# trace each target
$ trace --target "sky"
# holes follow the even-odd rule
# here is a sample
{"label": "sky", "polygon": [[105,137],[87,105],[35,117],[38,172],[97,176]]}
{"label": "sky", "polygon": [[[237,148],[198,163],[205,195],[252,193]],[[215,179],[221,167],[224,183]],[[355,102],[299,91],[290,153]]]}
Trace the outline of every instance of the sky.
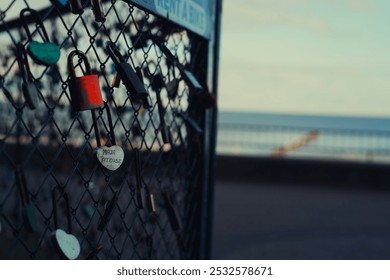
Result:
{"label": "sky", "polygon": [[[329,115],[374,116],[390,117],[390,0],[223,0],[219,89],[218,103],[221,111],[243,111]],[[48,5],[49,0],[35,3],[34,9]]]}
{"label": "sky", "polygon": [[386,0],[285,0],[281,1],[267,0],[224,0],[223,5],[218,107],[222,111],[243,111],[329,115],[370,116],[390,117],[390,1]]}

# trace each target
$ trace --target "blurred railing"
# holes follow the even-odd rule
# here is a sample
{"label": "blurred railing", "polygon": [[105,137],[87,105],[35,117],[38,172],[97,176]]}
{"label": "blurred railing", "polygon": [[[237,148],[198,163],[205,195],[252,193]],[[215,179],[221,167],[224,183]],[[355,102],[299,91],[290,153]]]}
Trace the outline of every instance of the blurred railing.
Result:
{"label": "blurred railing", "polygon": [[[307,158],[375,162],[390,163],[390,131],[370,130],[346,129],[306,127],[274,125],[264,125],[231,123],[220,121],[218,128],[217,154],[224,155],[259,156],[271,157],[272,156],[278,156],[298,158]],[[278,154],[277,151],[285,151]]]}

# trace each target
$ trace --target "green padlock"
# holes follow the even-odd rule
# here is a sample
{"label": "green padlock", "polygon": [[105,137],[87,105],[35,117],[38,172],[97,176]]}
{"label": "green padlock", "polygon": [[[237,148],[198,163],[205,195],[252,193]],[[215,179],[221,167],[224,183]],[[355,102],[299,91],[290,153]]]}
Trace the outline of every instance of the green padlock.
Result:
{"label": "green padlock", "polygon": [[[49,41],[48,35],[41,18],[37,11],[29,8],[21,9],[20,16],[22,23],[27,35],[30,42],[27,47],[27,51],[32,58],[37,64],[41,64],[47,66],[53,65],[59,60],[61,52],[59,47],[55,44]],[[37,32],[42,35],[43,42],[39,42],[32,39],[33,32],[32,34],[27,26],[29,21],[35,22],[37,27]],[[30,13],[29,17],[26,16],[26,13]],[[38,32],[40,28],[42,32]]]}

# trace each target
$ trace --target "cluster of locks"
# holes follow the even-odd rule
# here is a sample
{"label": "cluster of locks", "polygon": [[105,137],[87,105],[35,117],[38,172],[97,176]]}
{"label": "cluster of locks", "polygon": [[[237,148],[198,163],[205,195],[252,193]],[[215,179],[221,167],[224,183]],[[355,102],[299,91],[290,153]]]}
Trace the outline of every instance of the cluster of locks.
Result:
{"label": "cluster of locks", "polygon": [[[77,48],[68,53],[67,60],[68,78],[66,82],[69,90],[71,107],[74,112],[91,111],[96,144],[94,155],[101,166],[107,170],[112,172],[118,169],[124,161],[126,153],[121,146],[117,144],[111,113],[110,105],[112,94],[104,101],[98,75],[93,72],[86,54]],[[30,70],[29,59],[33,60],[36,64],[51,67],[61,60],[61,48],[50,40],[42,20],[37,10],[25,8],[20,11],[20,19],[23,24],[23,28],[28,37],[26,43],[18,42],[16,46],[16,57],[22,81],[21,89],[25,103],[29,109],[34,110],[39,106],[40,99],[36,84]],[[153,107],[148,91],[144,83],[144,75],[152,81],[152,88],[166,88],[168,96],[176,97],[180,81],[176,78],[168,82],[159,74],[151,74],[146,68],[134,67],[127,61],[114,41],[108,40],[103,46],[104,50],[108,55],[115,67],[116,74],[111,83],[111,89],[124,86],[131,102],[139,105],[146,109]],[[55,229],[52,234],[51,239],[60,257],[68,259],[75,259],[79,257],[81,248],[76,236],[72,235],[71,216],[71,209],[67,192],[61,187],[57,187],[52,190],[52,200]],[[215,105],[214,96],[208,92],[207,87],[201,84],[194,74],[185,67],[166,45],[163,38],[149,31],[141,31],[137,39],[149,40],[156,45],[165,57],[167,64],[179,70],[181,78],[189,89],[193,102],[204,109],[210,108]],[[25,227],[32,232],[36,231],[37,226],[35,210],[29,198],[26,179],[23,169],[18,165],[15,169],[15,180],[22,198],[23,207],[22,212]],[[160,125],[159,130],[164,144],[171,144],[172,139],[164,120],[165,110],[158,89],[156,95],[156,100]],[[107,204],[98,224],[98,229],[103,230],[107,224],[118,201],[116,192]],[[61,9],[67,8],[74,14],[81,14],[85,11],[80,0],[70,1],[51,1]],[[174,231],[180,227],[177,216],[168,195],[163,193],[168,218]],[[68,229],[64,230],[59,228],[57,205],[59,200],[63,200],[66,206]],[[186,113],[181,111],[175,111],[175,116],[180,117],[197,135],[203,131],[200,125]],[[108,121],[108,139],[103,145],[97,122],[97,111],[99,115],[105,114]],[[104,22],[106,18],[100,0],[92,0],[91,4],[94,17],[96,22]],[[141,188],[141,176],[139,154],[138,149],[134,149],[135,159],[135,173],[137,189]],[[156,205],[153,195],[149,191],[147,205],[151,212],[156,212]],[[3,86],[3,91],[7,99],[14,102],[11,94]],[[36,31],[40,33],[43,40],[39,41],[33,40],[33,35]],[[37,29],[33,32],[30,31],[27,22],[34,22]],[[98,253],[101,248],[97,247],[86,257],[91,258]],[[137,196],[138,203],[142,205],[142,198]],[[82,74],[76,74],[79,67]]]}

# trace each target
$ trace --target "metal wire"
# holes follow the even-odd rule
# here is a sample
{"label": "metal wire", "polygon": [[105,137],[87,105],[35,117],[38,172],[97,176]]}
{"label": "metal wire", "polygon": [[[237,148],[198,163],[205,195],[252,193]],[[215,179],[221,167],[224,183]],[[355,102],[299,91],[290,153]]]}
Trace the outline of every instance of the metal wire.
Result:
{"label": "metal wire", "polygon": [[[148,36],[158,36],[182,65],[204,84],[207,76],[207,41],[183,29],[123,1],[105,1],[103,7],[106,19],[104,23],[95,22],[89,4],[84,1],[84,14],[76,15],[54,5],[39,12],[51,41],[61,47],[61,58],[55,66],[41,66],[29,59],[31,73],[39,94],[38,106],[34,111],[28,107],[22,94],[22,80],[15,55],[16,43],[21,42],[26,46],[30,43],[22,27],[18,29],[12,16],[25,7],[34,8],[33,1],[15,1],[7,3],[0,12],[1,39],[0,96],[0,224],[0,259],[55,259],[60,257],[53,248],[51,236],[55,228],[51,192],[56,187],[61,187],[68,194],[73,233],[81,245],[80,258],[113,259],[186,259],[199,257],[199,216],[201,206],[202,160],[203,142],[201,133],[195,133],[186,120],[176,113],[188,116],[203,129],[204,123],[204,111],[193,106],[189,87],[182,77],[178,68],[169,61],[156,44]],[[75,112],[71,108],[66,57],[74,49],[85,52],[92,67],[92,72],[98,74],[103,97],[111,109],[113,132],[111,132],[105,108],[97,109],[96,119],[102,145],[108,145],[115,132],[116,143],[125,150],[125,160],[117,171],[109,171],[99,164],[94,154],[97,144],[90,111]],[[134,100],[122,84],[117,88],[112,86],[116,68],[105,49],[106,42],[115,43],[127,62],[144,70],[144,84],[149,94],[147,101],[149,108]],[[17,166],[23,170],[29,206],[24,203],[17,186]],[[36,218],[36,232],[27,231],[25,213],[27,205],[32,208]],[[58,201],[58,227],[67,230],[66,206]],[[33,41],[41,41],[38,25],[29,23]],[[176,92],[168,92],[166,85],[176,79],[178,83]],[[167,142],[162,138],[163,122],[168,138]],[[83,67],[79,60],[74,68]],[[157,103],[158,98],[162,98],[160,109]],[[162,85],[156,83],[160,77]]]}

